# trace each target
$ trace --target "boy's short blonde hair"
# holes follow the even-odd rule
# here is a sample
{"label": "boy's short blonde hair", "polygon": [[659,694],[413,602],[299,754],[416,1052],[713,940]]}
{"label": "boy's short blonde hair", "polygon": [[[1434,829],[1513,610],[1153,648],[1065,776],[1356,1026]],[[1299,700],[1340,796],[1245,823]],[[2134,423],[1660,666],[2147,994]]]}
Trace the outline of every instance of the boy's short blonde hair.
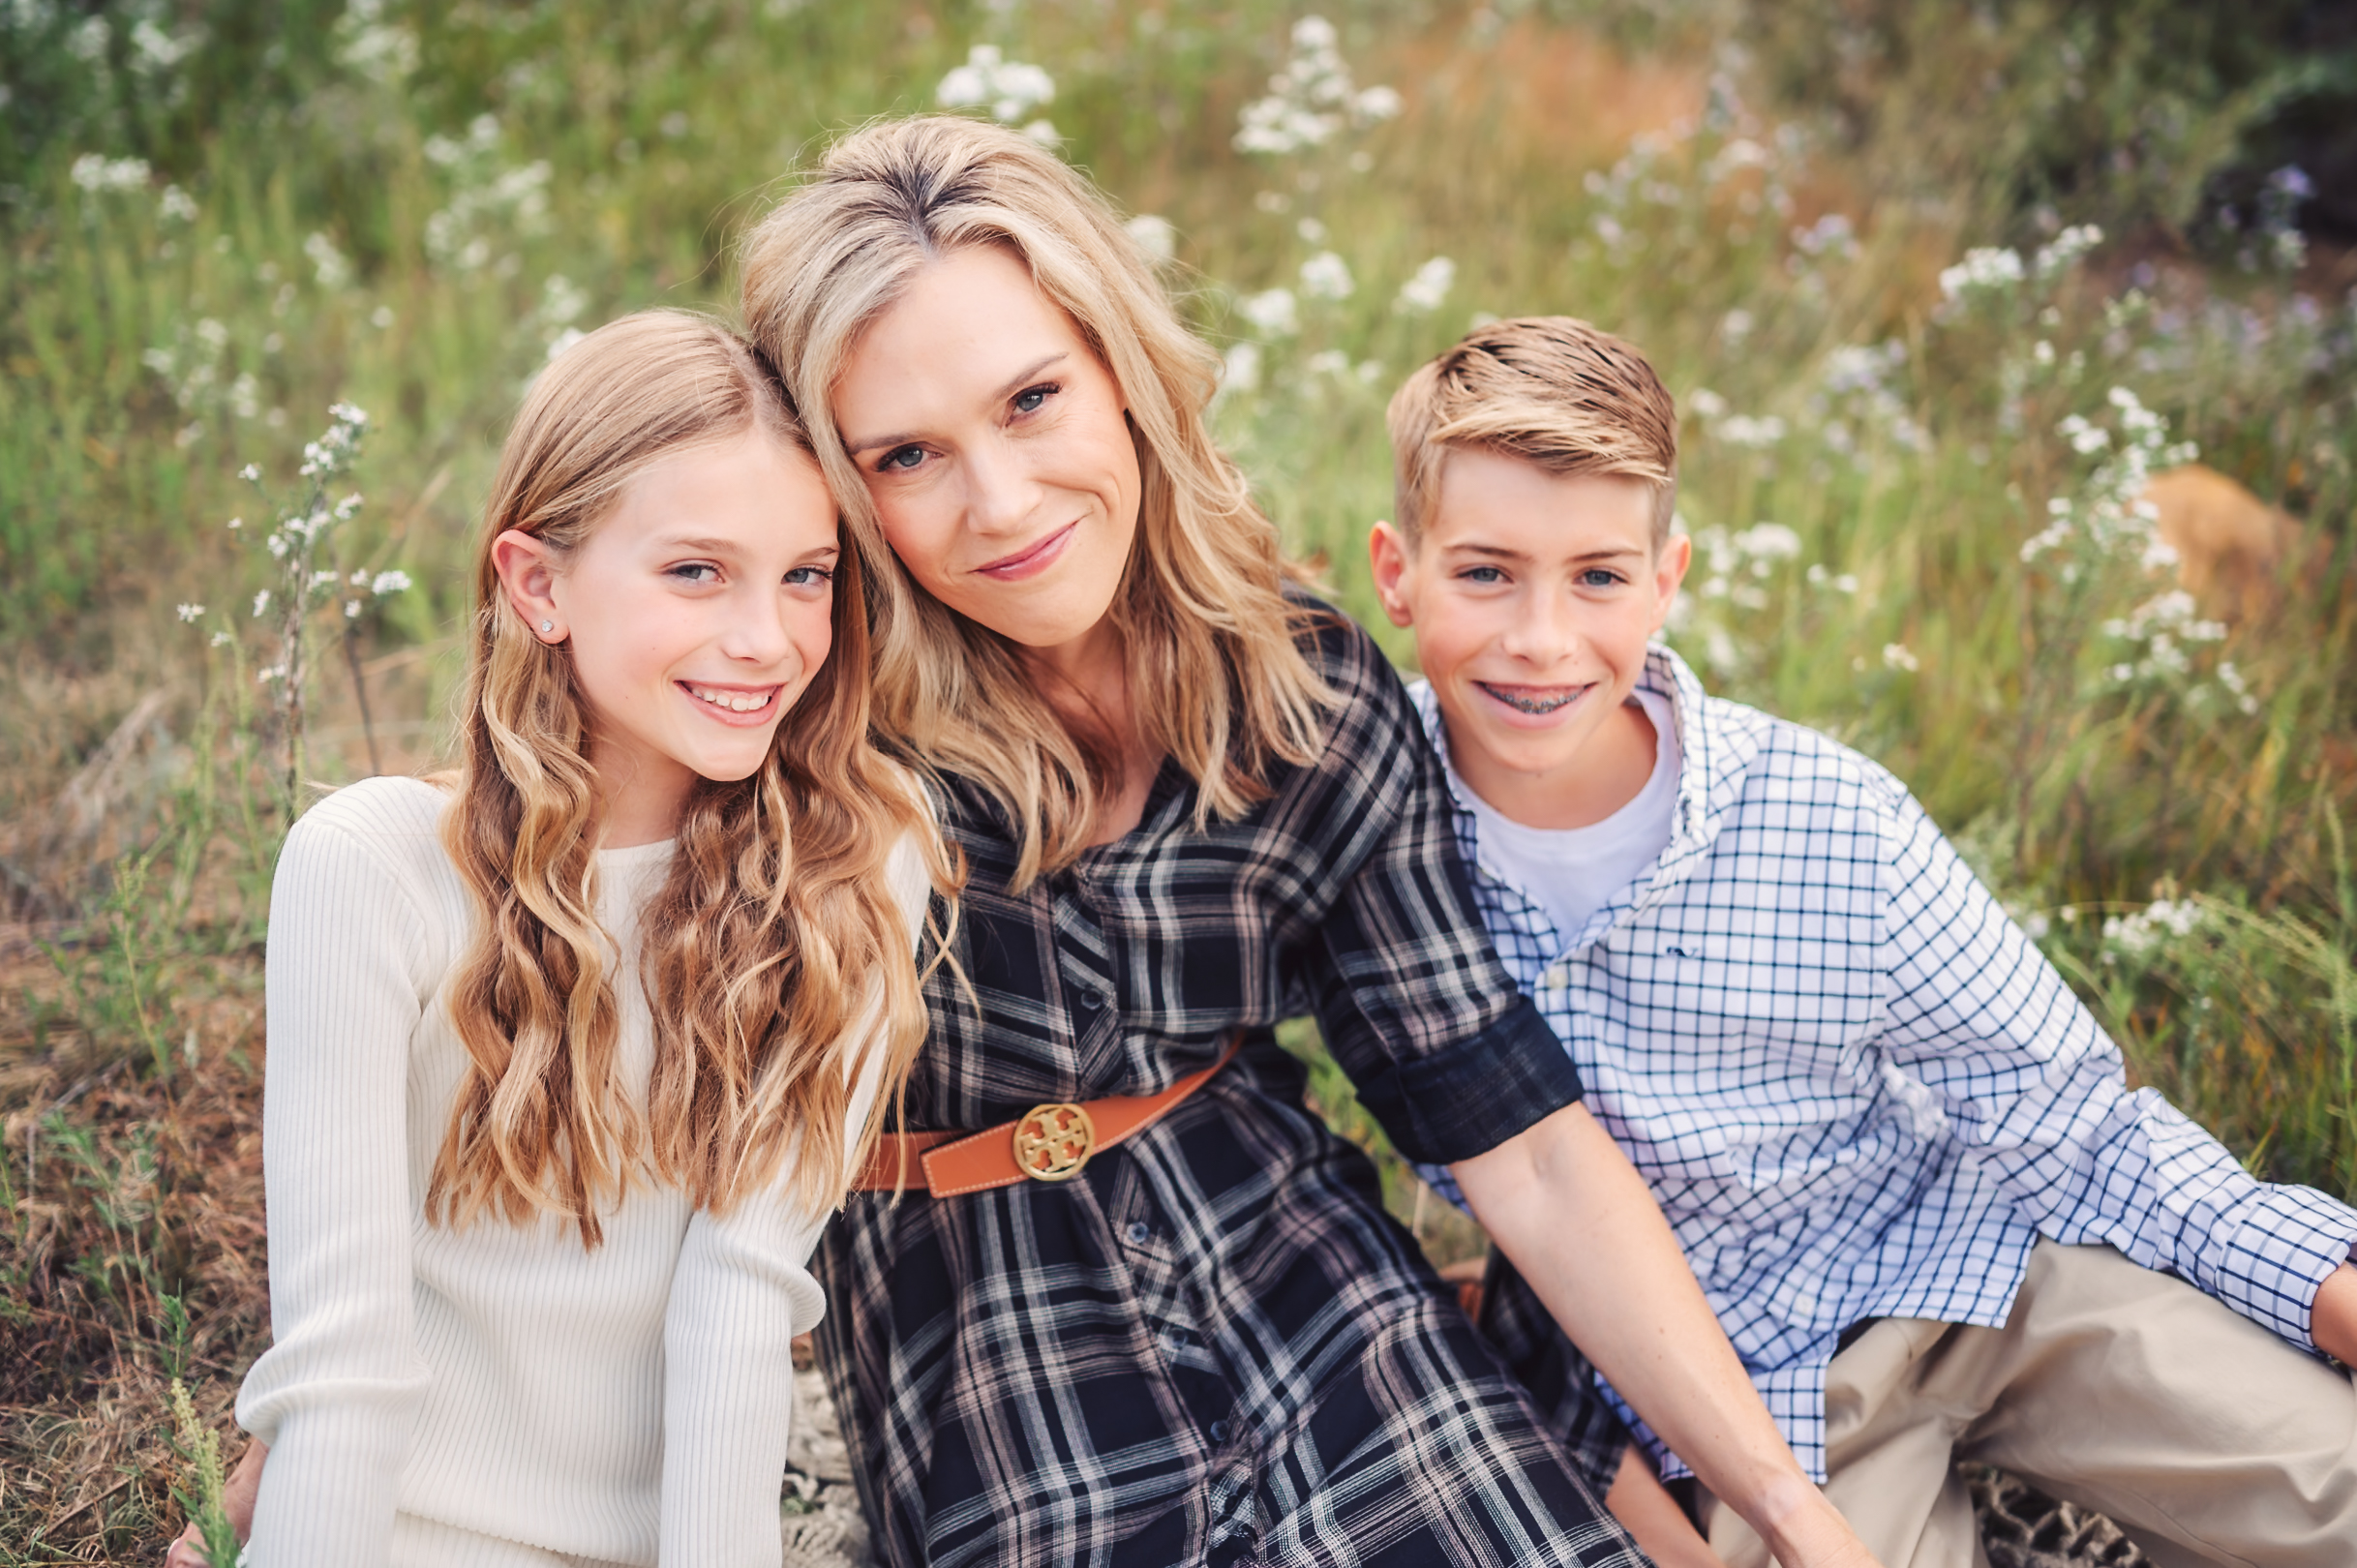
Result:
{"label": "boy's short blonde hair", "polygon": [[1526,461],[1553,474],[1622,475],[1647,481],[1655,491],[1650,542],[1657,551],[1670,537],[1675,500],[1677,425],[1674,402],[1649,364],[1634,347],[1583,321],[1565,317],[1531,317],[1502,320],[1476,328],[1451,348],[1414,372],[1392,398],[1386,418],[1395,459],[1397,526],[1412,548],[1436,503],[1447,452],[1452,448],[1483,449]]}

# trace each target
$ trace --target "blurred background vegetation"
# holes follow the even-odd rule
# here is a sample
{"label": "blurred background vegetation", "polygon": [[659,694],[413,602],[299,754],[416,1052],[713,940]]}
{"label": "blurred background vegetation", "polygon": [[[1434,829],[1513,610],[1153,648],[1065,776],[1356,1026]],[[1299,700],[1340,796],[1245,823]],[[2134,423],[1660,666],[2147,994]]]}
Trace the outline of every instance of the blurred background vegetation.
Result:
{"label": "blurred background vegetation", "polygon": [[[2344,828],[2357,813],[2357,613],[2350,590],[2357,413],[2357,11],[2326,0],[1497,0],[885,3],[712,0],[659,6],[9,0],[0,6],[0,1564],[155,1557],[176,1467],[163,1387],[183,1376],[215,1425],[265,1330],[258,1178],[259,957],[275,846],[311,787],[433,760],[456,671],[464,542],[520,389],[582,327],[655,301],[729,309],[732,237],[832,131],[948,101],[1034,129],[1112,193],[1228,364],[1221,428],[1290,542],[1369,620],[1362,538],[1389,502],[1380,409],[1396,379],[1483,314],[1575,313],[1633,338],[1654,357],[1687,415],[1681,510],[1699,552],[1676,640],[1717,690],[1840,735],[1905,777],[2125,1042],[2135,1073],[2199,1112],[2264,1174],[2357,1192],[2357,901]],[[2205,511],[2159,549],[2146,483],[2195,459],[2244,488]],[[1443,1258],[1474,1245],[1393,1168],[1397,1206]],[[1379,1154],[1380,1136],[1323,1070],[1324,1108]]]}

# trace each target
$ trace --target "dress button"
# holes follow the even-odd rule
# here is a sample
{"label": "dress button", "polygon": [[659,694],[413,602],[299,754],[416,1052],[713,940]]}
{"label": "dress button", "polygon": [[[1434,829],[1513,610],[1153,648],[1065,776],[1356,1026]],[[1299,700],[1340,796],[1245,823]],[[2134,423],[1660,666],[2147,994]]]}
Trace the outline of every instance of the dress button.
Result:
{"label": "dress button", "polygon": [[1129,1242],[1133,1245],[1143,1245],[1151,1239],[1152,1235],[1151,1227],[1143,1221],[1133,1221],[1127,1226],[1126,1235]]}
{"label": "dress button", "polygon": [[1102,992],[1092,989],[1083,992],[1079,998],[1082,1009],[1093,1011],[1102,1009],[1105,1003],[1105,998]]}
{"label": "dress button", "polygon": [[1217,1420],[1210,1425],[1209,1434],[1215,1443],[1224,1444],[1230,1439],[1231,1432],[1229,1424],[1224,1420]]}

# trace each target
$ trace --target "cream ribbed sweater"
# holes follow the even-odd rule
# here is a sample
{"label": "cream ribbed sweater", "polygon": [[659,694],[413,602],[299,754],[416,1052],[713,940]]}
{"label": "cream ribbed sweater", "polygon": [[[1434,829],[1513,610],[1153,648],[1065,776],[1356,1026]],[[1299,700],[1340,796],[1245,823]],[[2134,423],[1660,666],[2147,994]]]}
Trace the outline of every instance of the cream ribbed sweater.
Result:
{"label": "cream ribbed sweater", "polygon": [[[398,1511],[570,1555],[676,1568],[780,1562],[779,1494],[792,1402],[789,1338],[818,1320],[825,1303],[805,1264],[823,1221],[778,1198],[750,1198],[717,1221],[668,1186],[640,1185],[606,1221],[603,1246],[585,1251],[573,1228],[545,1218],[522,1228],[493,1219],[456,1229],[425,1221],[423,1198],[468,1058],[447,1014],[446,992],[477,923],[473,902],[438,839],[445,794],[419,779],[374,779],[346,789],[310,810],[288,837],[276,874],[267,959],[268,1045],[263,1124],[274,1343],[250,1372],[237,1402],[240,1425],[271,1445],[248,1561],[257,1568],[382,1568]],[[653,1051],[649,1012],[636,981],[637,914],[661,884],[672,853],[666,842],[598,856],[599,919],[625,960],[617,971],[624,1080],[642,1097]],[[891,862],[891,887],[916,931],[928,892],[920,856],[904,843]],[[872,1098],[872,1080],[854,1097],[855,1129]]]}

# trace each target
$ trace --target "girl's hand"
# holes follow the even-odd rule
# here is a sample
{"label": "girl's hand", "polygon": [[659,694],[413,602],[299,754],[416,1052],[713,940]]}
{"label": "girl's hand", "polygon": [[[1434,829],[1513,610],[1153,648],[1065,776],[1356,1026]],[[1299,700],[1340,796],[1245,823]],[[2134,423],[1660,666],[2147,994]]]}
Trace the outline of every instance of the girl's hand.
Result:
{"label": "girl's hand", "polygon": [[[258,1487],[268,1451],[267,1445],[256,1440],[249,1443],[233,1470],[226,1477],[223,1501],[229,1522],[241,1545],[250,1538]],[[201,1535],[193,1522],[168,1548],[163,1568],[214,1568],[205,1556]]]}

